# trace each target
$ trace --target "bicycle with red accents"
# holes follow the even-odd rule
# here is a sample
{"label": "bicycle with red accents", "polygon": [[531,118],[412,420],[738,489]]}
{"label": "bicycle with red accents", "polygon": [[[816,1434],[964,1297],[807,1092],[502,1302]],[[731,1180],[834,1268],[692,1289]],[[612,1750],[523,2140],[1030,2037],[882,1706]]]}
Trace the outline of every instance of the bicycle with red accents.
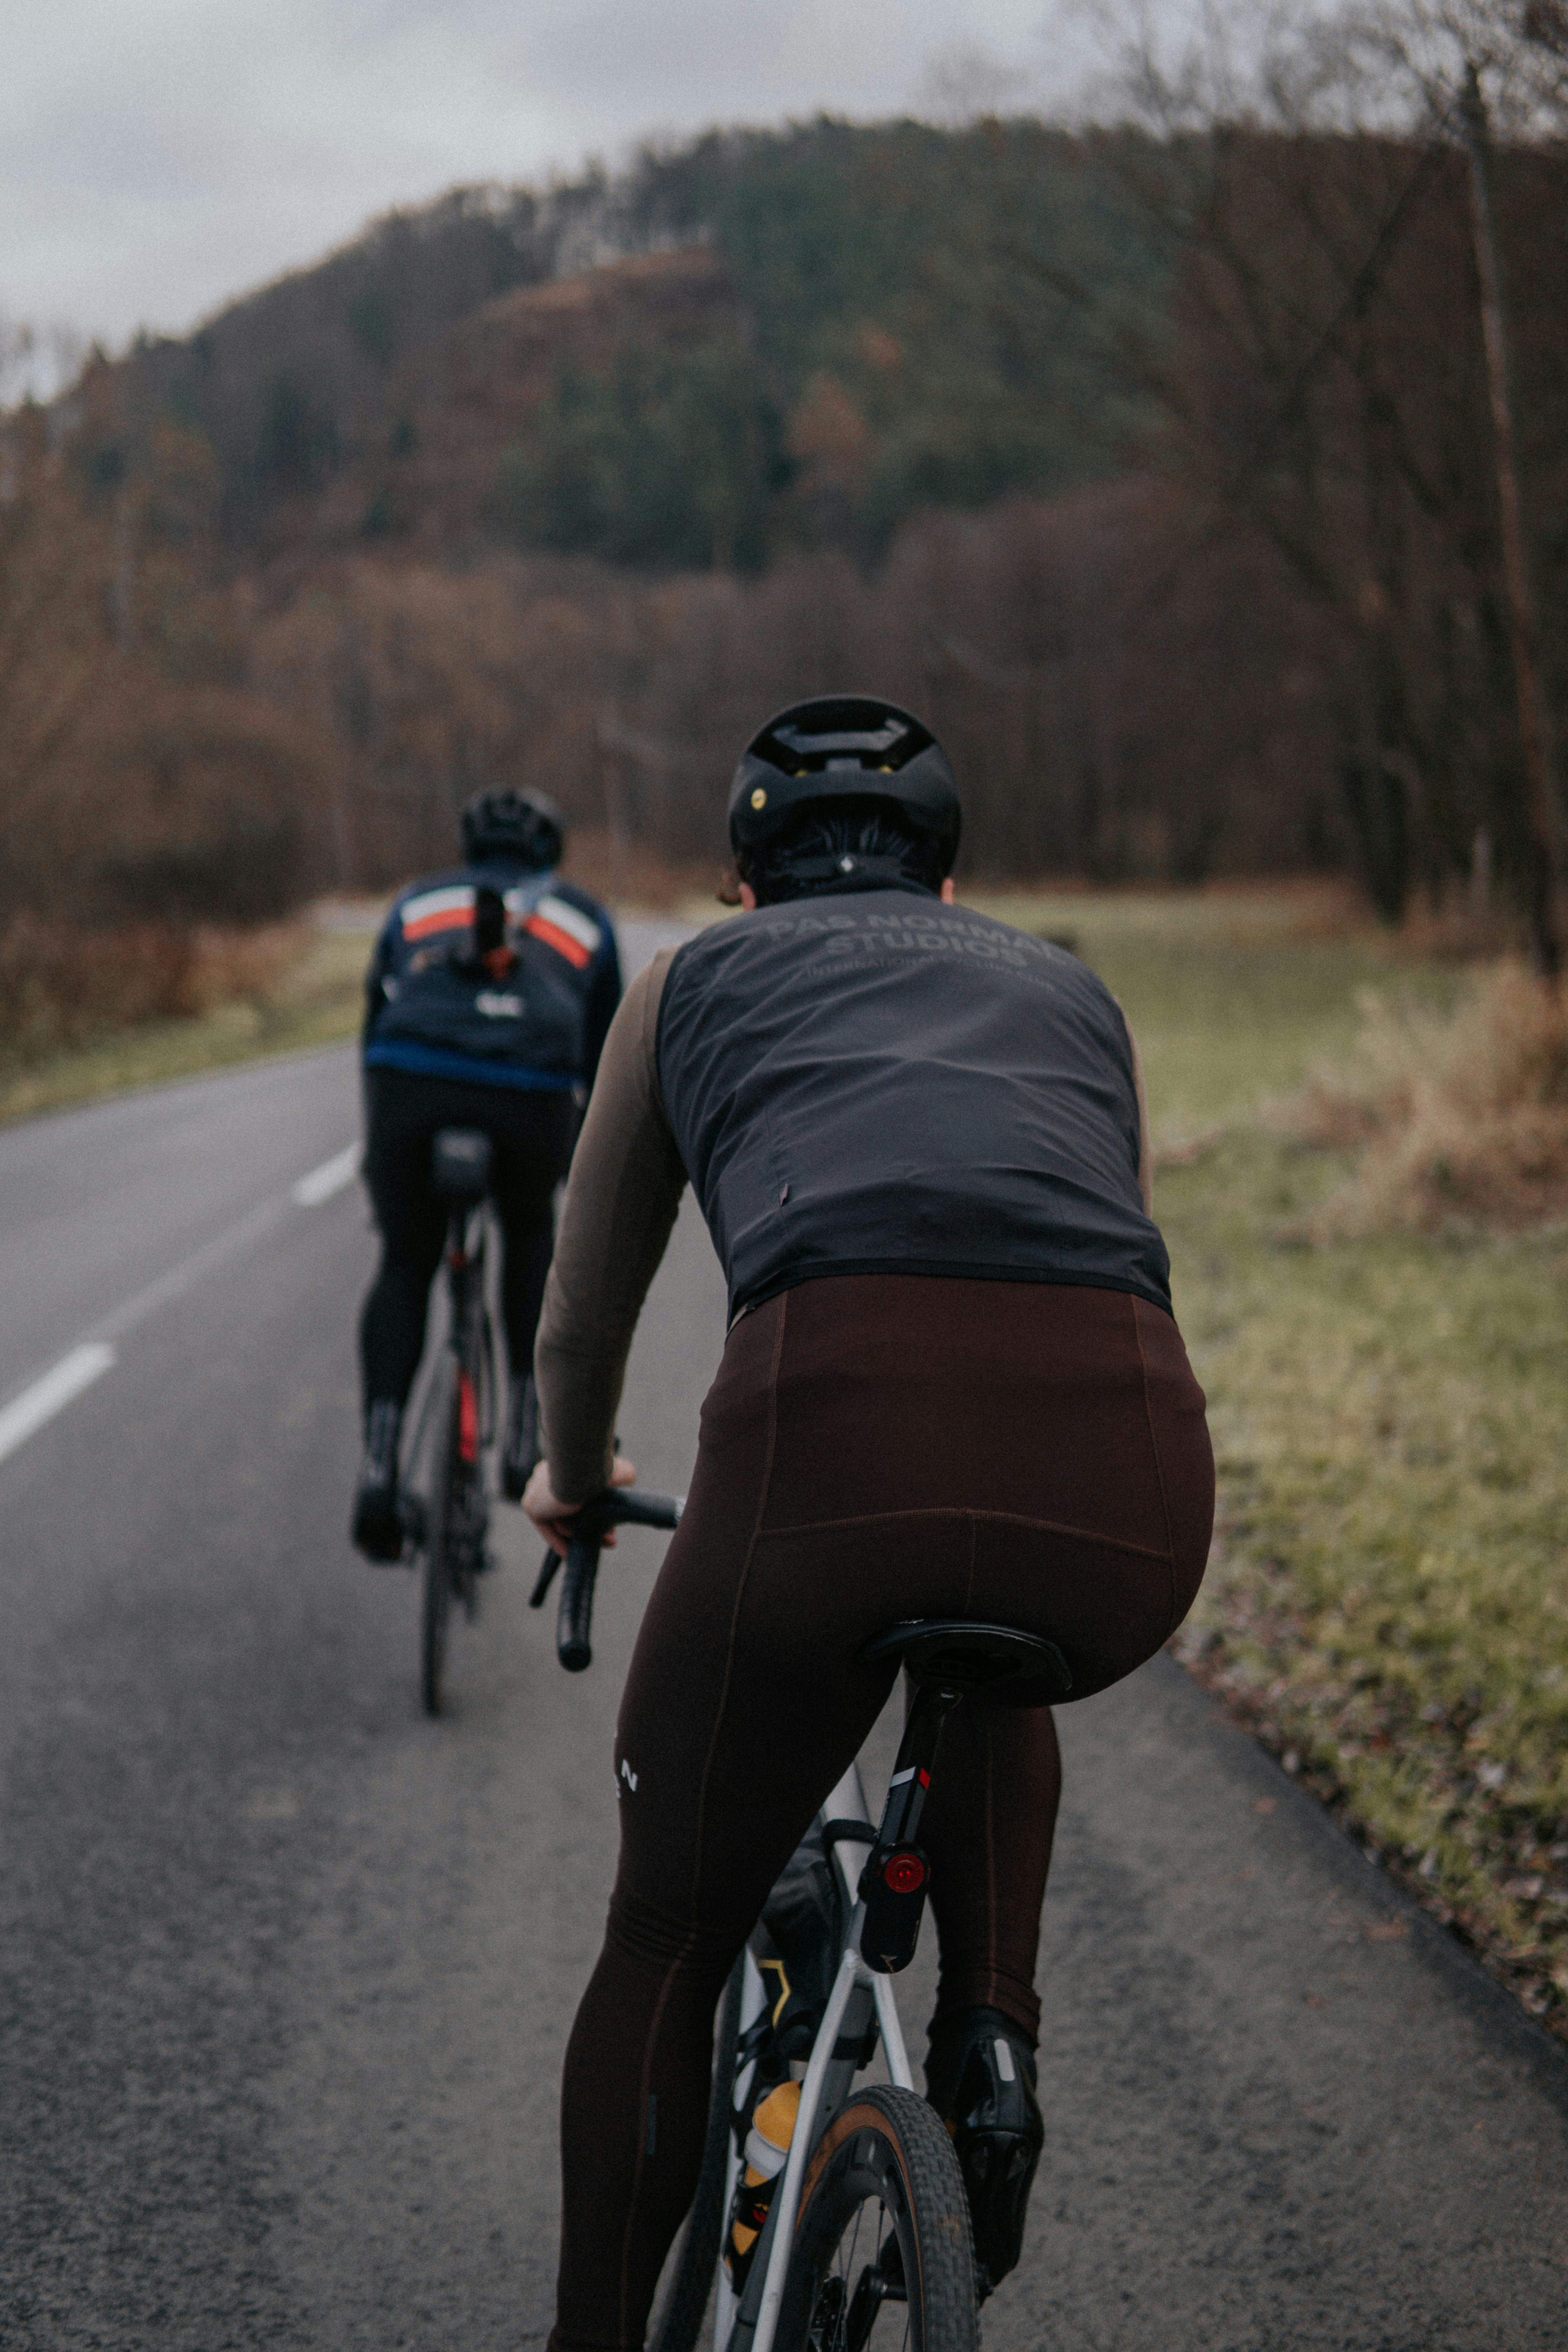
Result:
{"label": "bicycle with red accents", "polygon": [[[838,1782],[776,1885],[735,1967],[719,2010],[708,2133],[693,2206],[664,2273],[649,2352],[688,2352],[710,2340],[715,2352],[979,2352],[978,2305],[992,2282],[977,2265],[967,2194],[954,2146],[932,2107],[914,2089],[890,1981],[914,1957],[929,1888],[930,1863],[917,1835],[946,1715],[980,1693],[1040,1706],[1070,1695],[1072,1673],[1058,1644],[1008,1626],[929,1618],[896,1623],[866,1645],[865,1661],[901,1666],[913,1692],[880,1822],[871,1824],[858,1765]],[[674,1499],[610,1489],[575,1517],[560,1605],[558,1655],[570,1671],[588,1665],[595,1580],[604,1533],[625,1519],[669,1528],[680,1515]],[[559,1563],[548,1553],[532,1601],[542,1605]],[[888,2083],[857,2083],[880,2047]]]}
{"label": "bicycle with red accents", "polygon": [[447,1129],[433,1138],[432,1171],[435,1184],[448,1211],[445,1261],[448,1325],[424,1393],[408,1456],[416,1479],[403,1489],[404,1525],[415,1555],[422,1557],[421,1693],[426,1713],[437,1717],[445,1707],[449,1626],[455,1603],[471,1621],[477,1613],[479,1579],[491,1564],[488,1545],[489,1508],[486,1464],[498,1424],[495,1352],[486,1282],[491,1143],[480,1129]]}

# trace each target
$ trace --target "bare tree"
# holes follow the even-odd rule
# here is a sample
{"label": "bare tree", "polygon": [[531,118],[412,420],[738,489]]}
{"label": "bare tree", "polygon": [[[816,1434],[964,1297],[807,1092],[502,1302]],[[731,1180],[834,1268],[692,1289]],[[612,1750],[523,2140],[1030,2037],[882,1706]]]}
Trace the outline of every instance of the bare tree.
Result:
{"label": "bare tree", "polygon": [[[1529,908],[1539,962],[1555,962],[1552,842],[1556,800],[1547,775],[1544,698],[1532,658],[1526,499],[1520,490],[1545,436],[1514,433],[1498,248],[1513,247],[1513,294],[1531,312],[1531,381],[1521,387],[1528,409],[1563,362],[1562,267],[1531,215],[1531,203],[1563,202],[1568,168],[1548,134],[1563,121],[1563,52],[1554,31],[1561,0],[1537,0],[1530,11],[1494,0],[1372,0],[1372,4],[1268,26],[1249,57],[1223,20],[1184,48],[1163,49],[1145,9],[1119,19],[1122,87],[1163,142],[1130,156],[1179,276],[1175,348],[1149,368],[1169,421],[1169,454],[1209,504],[1215,529],[1260,532],[1284,557],[1339,635],[1342,791],[1373,898],[1394,918],[1415,877],[1461,866],[1479,830],[1497,835]],[[1494,121],[1509,136],[1495,159],[1489,133]]]}
{"label": "bare tree", "polygon": [[1547,702],[1542,677],[1532,564],[1521,499],[1510,320],[1496,214],[1496,130],[1527,140],[1563,127],[1568,93],[1568,16],[1559,0],[1373,0],[1321,26],[1313,47],[1326,65],[1323,82],[1360,95],[1375,89],[1381,104],[1405,108],[1434,142],[1458,134],[1465,152],[1492,434],[1497,527],[1513,667],[1522,794],[1522,828],[1528,842],[1526,894],[1535,961],[1542,975],[1555,979],[1563,959],[1556,916],[1558,816]]}

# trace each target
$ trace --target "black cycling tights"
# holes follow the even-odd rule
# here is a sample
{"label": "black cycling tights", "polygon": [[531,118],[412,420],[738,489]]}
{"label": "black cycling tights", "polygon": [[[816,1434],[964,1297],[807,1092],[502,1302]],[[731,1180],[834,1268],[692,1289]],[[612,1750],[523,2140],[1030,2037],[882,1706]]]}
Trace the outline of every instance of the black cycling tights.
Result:
{"label": "black cycling tights", "polygon": [[552,1246],[552,1196],[569,1160],[577,1118],[573,1098],[563,1093],[533,1093],[380,1069],[366,1071],[366,1180],[383,1244],[383,1260],[363,1310],[359,1340],[365,1405],[384,1399],[405,1403],[423,1351],[430,1284],[441,1260],[447,1215],[431,1181],[431,1145],[436,1130],[446,1126],[481,1128],[493,1139],[492,1189],[504,1239],[501,1303],[509,1364],[515,1372],[528,1372]]}
{"label": "black cycling tights", "polygon": [[[1158,1308],[1115,1291],[912,1276],[863,1276],[811,1281],[769,1302],[735,1326],[704,1408],[691,1496],[644,1619],[623,1700],[616,1748],[622,1847],[604,1948],[574,2022],[563,2091],[563,2223],[555,2352],[638,2352],[663,2257],[691,2199],[704,2136],[716,1996],[780,1869],[874,1723],[891,1689],[892,1670],[860,1663],[866,1643],[897,1620],[920,1615],[987,1618],[1058,1640],[1086,1697],[1128,1674],[1163,1644],[1191,1606],[1207,1559],[1214,1473],[1202,1399],[1173,1321]],[[1000,2009],[1035,2041],[1037,1942],[1061,1773],[1050,1712],[970,1703],[943,1728],[923,1821],[941,1963],[938,2016],[978,2003]]]}

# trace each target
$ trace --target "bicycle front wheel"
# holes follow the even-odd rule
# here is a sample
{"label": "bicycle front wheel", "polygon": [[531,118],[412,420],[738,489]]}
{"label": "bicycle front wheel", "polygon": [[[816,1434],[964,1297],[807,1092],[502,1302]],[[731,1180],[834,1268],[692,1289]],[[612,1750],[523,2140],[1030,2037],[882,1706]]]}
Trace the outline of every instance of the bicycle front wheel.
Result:
{"label": "bicycle front wheel", "polygon": [[829,2127],[812,2160],[786,2281],[776,2342],[777,2352],[976,2352],[979,2337],[970,2218],[963,2179],[952,2141],[930,2105],[911,2091],[877,2084],[857,2093]]}
{"label": "bicycle front wheel", "polygon": [[444,1355],[436,1377],[440,1384],[431,1416],[432,1437],[425,1550],[421,1622],[421,1691],[426,1713],[438,1717],[444,1706],[448,1631],[458,1534],[456,1524],[460,1469],[459,1394],[455,1365],[450,1356]]}

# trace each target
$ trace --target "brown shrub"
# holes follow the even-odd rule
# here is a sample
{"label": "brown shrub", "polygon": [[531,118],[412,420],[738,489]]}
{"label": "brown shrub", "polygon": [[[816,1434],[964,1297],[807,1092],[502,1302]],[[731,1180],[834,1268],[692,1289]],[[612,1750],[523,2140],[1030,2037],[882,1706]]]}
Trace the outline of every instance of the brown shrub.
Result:
{"label": "brown shrub", "polygon": [[0,1061],[27,1063],[118,1029],[157,1019],[197,1017],[224,1003],[266,996],[302,951],[306,936],[302,927],[279,925],[241,931],[149,921],[108,928],[82,929],[22,913],[0,929]]}
{"label": "brown shrub", "polygon": [[1361,1161],[1350,1182],[1330,1199],[1308,1229],[1315,1239],[1401,1228],[1431,1230],[1460,1220],[1513,1230],[1568,1215],[1568,1013],[1562,996],[1515,961],[1505,961],[1471,985],[1449,1018],[1364,992],[1356,1078],[1317,1075],[1286,1112],[1287,1123],[1301,1140],[1323,1148],[1361,1147]]}
{"label": "brown shrub", "polygon": [[314,933],[310,921],[293,921],[243,928],[200,925],[191,934],[191,957],[187,991],[191,1013],[199,1014],[237,1001],[262,1001],[273,996],[289,972],[308,953]]}

